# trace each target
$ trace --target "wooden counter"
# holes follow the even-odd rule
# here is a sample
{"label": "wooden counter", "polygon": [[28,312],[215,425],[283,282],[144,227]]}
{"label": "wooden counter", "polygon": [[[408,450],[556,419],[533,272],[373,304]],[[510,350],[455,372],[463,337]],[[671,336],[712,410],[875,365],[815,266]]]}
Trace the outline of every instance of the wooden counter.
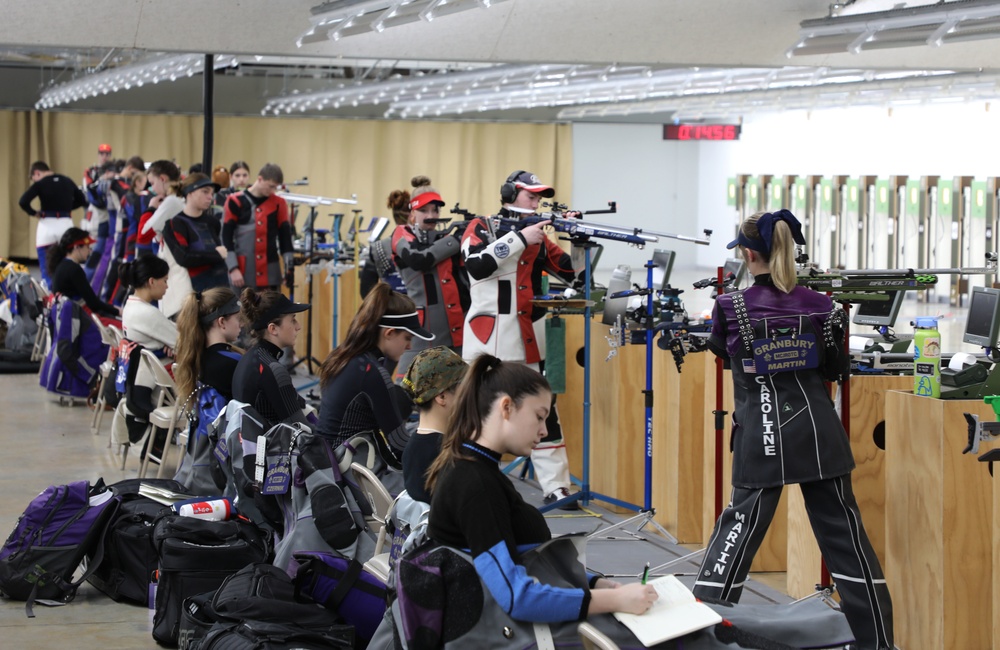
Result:
{"label": "wooden counter", "polygon": [[995,618],[993,605],[994,567],[993,515],[995,487],[984,463],[979,463],[973,455],[960,453],[967,442],[967,427],[962,413],[971,412],[990,422],[995,419],[992,409],[981,401],[965,400],[943,401],[891,390],[886,396],[886,574],[894,606],[896,644],[902,648],[920,650],[988,649],[995,646],[991,640]]}

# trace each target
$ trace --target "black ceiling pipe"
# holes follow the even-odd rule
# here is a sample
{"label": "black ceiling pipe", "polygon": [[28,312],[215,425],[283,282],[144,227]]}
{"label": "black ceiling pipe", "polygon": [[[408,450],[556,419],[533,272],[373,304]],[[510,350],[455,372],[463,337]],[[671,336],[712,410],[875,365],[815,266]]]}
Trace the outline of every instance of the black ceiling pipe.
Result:
{"label": "black ceiling pipe", "polygon": [[203,141],[203,157],[202,164],[204,173],[211,176],[212,172],[212,164],[214,129],[214,55],[206,54],[204,63],[203,78],[203,112],[204,118]]}

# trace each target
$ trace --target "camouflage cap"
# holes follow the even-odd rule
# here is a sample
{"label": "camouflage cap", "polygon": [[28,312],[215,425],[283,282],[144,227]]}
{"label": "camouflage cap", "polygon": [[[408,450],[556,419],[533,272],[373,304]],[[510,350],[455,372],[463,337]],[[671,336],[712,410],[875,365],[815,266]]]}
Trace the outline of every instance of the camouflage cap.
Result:
{"label": "camouflage cap", "polygon": [[459,383],[463,378],[468,366],[462,358],[448,347],[437,346],[420,351],[414,358],[401,383],[404,389],[416,404],[424,404]]}

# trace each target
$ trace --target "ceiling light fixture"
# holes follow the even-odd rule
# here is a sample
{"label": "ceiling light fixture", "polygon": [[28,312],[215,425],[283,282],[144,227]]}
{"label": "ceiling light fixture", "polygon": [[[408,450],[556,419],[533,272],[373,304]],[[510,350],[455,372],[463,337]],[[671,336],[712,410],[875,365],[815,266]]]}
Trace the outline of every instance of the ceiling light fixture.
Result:
{"label": "ceiling light fixture", "polygon": [[389,28],[423,20],[427,22],[452,14],[473,9],[487,9],[494,5],[508,0],[331,0],[312,8],[310,20],[312,27],[298,37],[295,44],[299,47],[313,43],[334,40],[353,35],[373,31],[380,33]]}
{"label": "ceiling light fixture", "polygon": [[993,0],[955,0],[921,6],[847,15],[830,15],[824,18],[806,20],[800,23],[799,39],[786,53],[787,57],[820,54],[856,53],[866,50],[921,46],[939,46],[952,43],[1000,37],[1000,4]]}
{"label": "ceiling light fixture", "polygon": [[[111,92],[130,89],[134,86],[141,86],[147,82],[157,83],[162,80],[174,81],[181,76],[190,76],[203,72],[205,56],[200,53],[157,57],[127,65],[106,69],[100,72],[85,75],[77,79],[44,90],[35,105],[36,110],[47,110],[69,103]],[[238,57],[227,55],[216,55],[214,59],[214,70],[238,65],[239,61]]]}
{"label": "ceiling light fixture", "polygon": [[899,106],[945,102],[991,101],[1000,98],[1000,74],[964,73],[951,73],[907,79],[885,79],[838,84],[827,84],[767,90],[748,90],[730,93],[675,97],[643,102],[568,107],[559,112],[558,118],[565,120],[661,113],[671,113],[673,119],[721,119],[756,113],[801,110],[811,111],[858,106]]}

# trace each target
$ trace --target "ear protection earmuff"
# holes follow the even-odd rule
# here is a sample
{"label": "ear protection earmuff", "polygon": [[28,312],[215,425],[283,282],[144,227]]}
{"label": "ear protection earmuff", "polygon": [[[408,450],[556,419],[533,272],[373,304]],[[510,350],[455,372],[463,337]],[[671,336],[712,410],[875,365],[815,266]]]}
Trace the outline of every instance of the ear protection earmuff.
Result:
{"label": "ear protection earmuff", "polygon": [[511,204],[516,200],[519,190],[515,184],[517,177],[526,172],[523,170],[517,170],[510,174],[500,189],[500,196],[502,204]]}

